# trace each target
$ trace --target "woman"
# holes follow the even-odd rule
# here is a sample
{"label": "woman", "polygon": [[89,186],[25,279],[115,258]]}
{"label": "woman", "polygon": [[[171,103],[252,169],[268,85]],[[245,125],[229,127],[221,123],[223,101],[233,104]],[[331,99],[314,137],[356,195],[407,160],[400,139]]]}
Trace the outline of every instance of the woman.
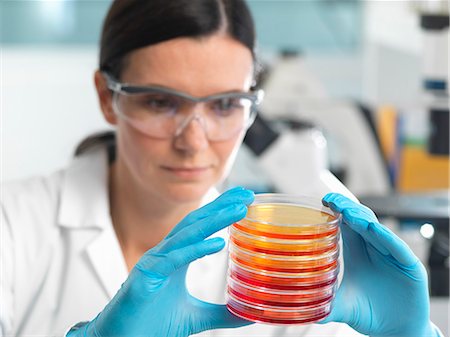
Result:
{"label": "woman", "polygon": [[[225,227],[245,216],[247,207],[253,200],[253,192],[241,188],[231,189],[207,205],[215,196],[214,187],[226,176],[244,136],[254,117],[254,108],[260,99],[259,93],[251,90],[255,74],[254,27],[248,8],[242,0],[150,0],[117,0],[112,5],[104,24],[100,52],[100,69],[95,74],[95,83],[103,116],[117,131],[112,145],[91,146],[77,157],[69,168],[48,177],[4,186],[2,205],[2,296],[1,335],[62,335],[70,328],[67,336],[186,336],[212,329],[211,334],[233,336],[250,335],[305,336],[350,334],[342,324],[282,327],[253,324],[233,316],[225,306],[202,301],[193,295],[218,303],[223,295],[226,268]],[[325,322],[344,322],[361,333],[376,336],[439,336],[438,332],[429,320],[426,274],[423,267],[407,246],[380,224],[370,210],[337,194],[329,194],[322,201],[344,216],[343,234],[346,271],[331,314]]]}

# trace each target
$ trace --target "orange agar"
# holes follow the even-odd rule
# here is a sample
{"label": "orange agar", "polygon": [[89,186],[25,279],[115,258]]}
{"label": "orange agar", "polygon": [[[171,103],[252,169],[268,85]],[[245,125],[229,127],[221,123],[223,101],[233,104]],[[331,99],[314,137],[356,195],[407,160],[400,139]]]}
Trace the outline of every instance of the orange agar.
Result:
{"label": "orange agar", "polygon": [[336,287],[339,270],[339,219],[322,210],[294,204],[272,203],[256,203],[249,207],[246,218],[230,226],[229,261],[229,268],[227,294],[227,308],[236,315],[252,321],[276,324],[297,324],[315,322],[325,317],[329,314]]}

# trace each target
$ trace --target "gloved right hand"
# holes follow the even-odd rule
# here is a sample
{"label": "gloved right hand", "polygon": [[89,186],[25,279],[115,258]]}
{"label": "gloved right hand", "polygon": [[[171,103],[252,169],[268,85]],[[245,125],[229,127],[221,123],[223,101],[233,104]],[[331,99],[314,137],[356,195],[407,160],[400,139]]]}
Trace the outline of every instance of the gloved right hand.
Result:
{"label": "gloved right hand", "polygon": [[239,187],[226,192],[211,203],[187,215],[169,234],[160,244],[146,252],[131,271],[129,276],[112,300],[96,318],[78,329],[69,331],[68,337],[116,337],[170,336],[183,337],[210,329],[239,327],[250,323],[231,314],[224,305],[206,303],[190,295],[186,288],[185,278],[188,265],[195,260],[219,251],[226,245],[222,238],[205,239],[212,234],[241,219],[246,215],[247,207],[254,199],[254,193]]}
{"label": "gloved right hand", "polygon": [[345,269],[344,277],[334,300],[332,313],[320,323],[335,321],[346,323],[356,330],[366,335],[382,337],[437,337],[441,335],[437,328],[432,324],[429,318],[429,299],[427,281],[427,274],[424,266],[405,243],[391,231],[380,223],[372,210],[337,193],[329,193],[323,199],[323,203],[334,211],[341,213],[343,218],[341,228],[343,240],[343,249]]}

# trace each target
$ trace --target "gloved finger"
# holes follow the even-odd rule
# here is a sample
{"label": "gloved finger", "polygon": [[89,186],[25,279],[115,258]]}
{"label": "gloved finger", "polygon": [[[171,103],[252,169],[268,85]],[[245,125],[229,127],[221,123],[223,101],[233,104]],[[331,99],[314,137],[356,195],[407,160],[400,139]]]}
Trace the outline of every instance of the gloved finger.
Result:
{"label": "gloved finger", "polygon": [[[389,251],[374,238],[367,234],[368,225],[369,221],[378,222],[374,212],[365,206],[358,204],[347,198],[337,193],[329,193],[322,199],[322,203],[326,206],[331,208],[334,211],[342,214],[344,223],[348,225],[354,231],[362,236],[364,240],[372,245],[383,255],[388,255]],[[345,226],[342,226],[343,238],[351,237]],[[350,222],[358,222],[361,226],[351,226]],[[354,243],[348,243],[347,244],[351,245]],[[347,231],[346,235],[343,234]]]}
{"label": "gloved finger", "polygon": [[372,210],[366,206],[353,201],[350,199],[338,193],[329,193],[322,198],[322,202],[325,206],[330,207],[335,211],[341,213],[345,209],[356,209],[360,212],[361,216],[365,216],[368,220],[376,222],[378,220],[376,216]]}
{"label": "gloved finger", "polygon": [[175,226],[172,230],[165,238],[170,238],[184,228],[191,225],[204,218],[209,217],[213,213],[225,207],[231,203],[242,203],[248,205],[252,203],[254,199],[254,195],[253,191],[245,189],[242,187],[236,187],[225,192],[213,201],[198,209],[188,214],[180,223]]}
{"label": "gloved finger", "polygon": [[198,333],[202,331],[214,329],[229,328],[234,328],[249,325],[254,323],[238,317],[234,315],[227,309],[226,305],[222,305],[209,303],[205,302],[195,299],[197,307],[195,311],[198,316],[198,321],[203,323],[196,327],[194,333]]}
{"label": "gloved finger", "polygon": [[367,207],[356,203],[347,198],[342,195],[335,193],[328,193],[323,199],[324,206],[329,206],[332,210],[341,213],[343,217],[343,221],[353,230],[361,235],[363,239],[369,243],[381,253],[385,255],[390,255],[401,264],[407,267],[411,266],[417,263],[417,258],[406,244],[391,231],[379,223],[374,213]]}
{"label": "gloved finger", "polygon": [[221,238],[217,237],[201,241],[195,244],[188,246],[166,253],[156,253],[152,250],[150,250],[143,255],[136,265],[136,268],[148,276],[153,278],[156,275],[163,278],[167,277],[177,270],[189,264],[194,261],[207,255],[213,254],[223,249],[225,245],[225,241]]}
{"label": "gloved finger", "polygon": [[324,324],[332,322],[347,322],[347,316],[350,311],[351,313],[351,308],[345,308],[350,304],[348,299],[345,298],[342,294],[342,283],[341,286],[337,291],[335,298],[333,299],[332,306],[330,314],[316,323],[320,324]]}
{"label": "gloved finger", "polygon": [[362,236],[346,224],[342,224],[341,227],[342,242],[344,262],[345,266],[349,267],[353,265],[366,265],[367,255],[363,253],[368,245]]}
{"label": "gloved finger", "polygon": [[167,253],[172,250],[187,246],[203,240],[224,228],[245,217],[248,208],[242,203],[232,203],[221,209],[209,214],[209,216],[202,219],[190,226],[184,228],[170,238],[165,240],[157,247],[157,251],[161,253]]}

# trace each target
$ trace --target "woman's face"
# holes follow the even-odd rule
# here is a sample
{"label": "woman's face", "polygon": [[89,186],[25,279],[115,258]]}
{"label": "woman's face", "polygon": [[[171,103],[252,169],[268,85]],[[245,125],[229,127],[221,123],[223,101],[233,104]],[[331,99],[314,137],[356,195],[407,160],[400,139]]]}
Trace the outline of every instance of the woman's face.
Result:
{"label": "woman's face", "polygon": [[[125,179],[162,200],[177,202],[198,202],[210,188],[222,180],[228,171],[244,135],[245,130],[224,141],[214,142],[209,141],[201,124],[195,120],[191,121],[178,136],[168,139],[152,138],[142,133],[121,118],[116,118],[114,122],[117,126],[118,158],[117,162],[119,174],[124,174]],[[201,97],[219,93],[234,91],[249,91],[253,73],[253,61],[250,49],[226,35],[218,34],[202,39],[178,38],[140,49],[130,53],[120,79],[123,82],[138,85],[158,85],[177,90],[196,97]]]}

